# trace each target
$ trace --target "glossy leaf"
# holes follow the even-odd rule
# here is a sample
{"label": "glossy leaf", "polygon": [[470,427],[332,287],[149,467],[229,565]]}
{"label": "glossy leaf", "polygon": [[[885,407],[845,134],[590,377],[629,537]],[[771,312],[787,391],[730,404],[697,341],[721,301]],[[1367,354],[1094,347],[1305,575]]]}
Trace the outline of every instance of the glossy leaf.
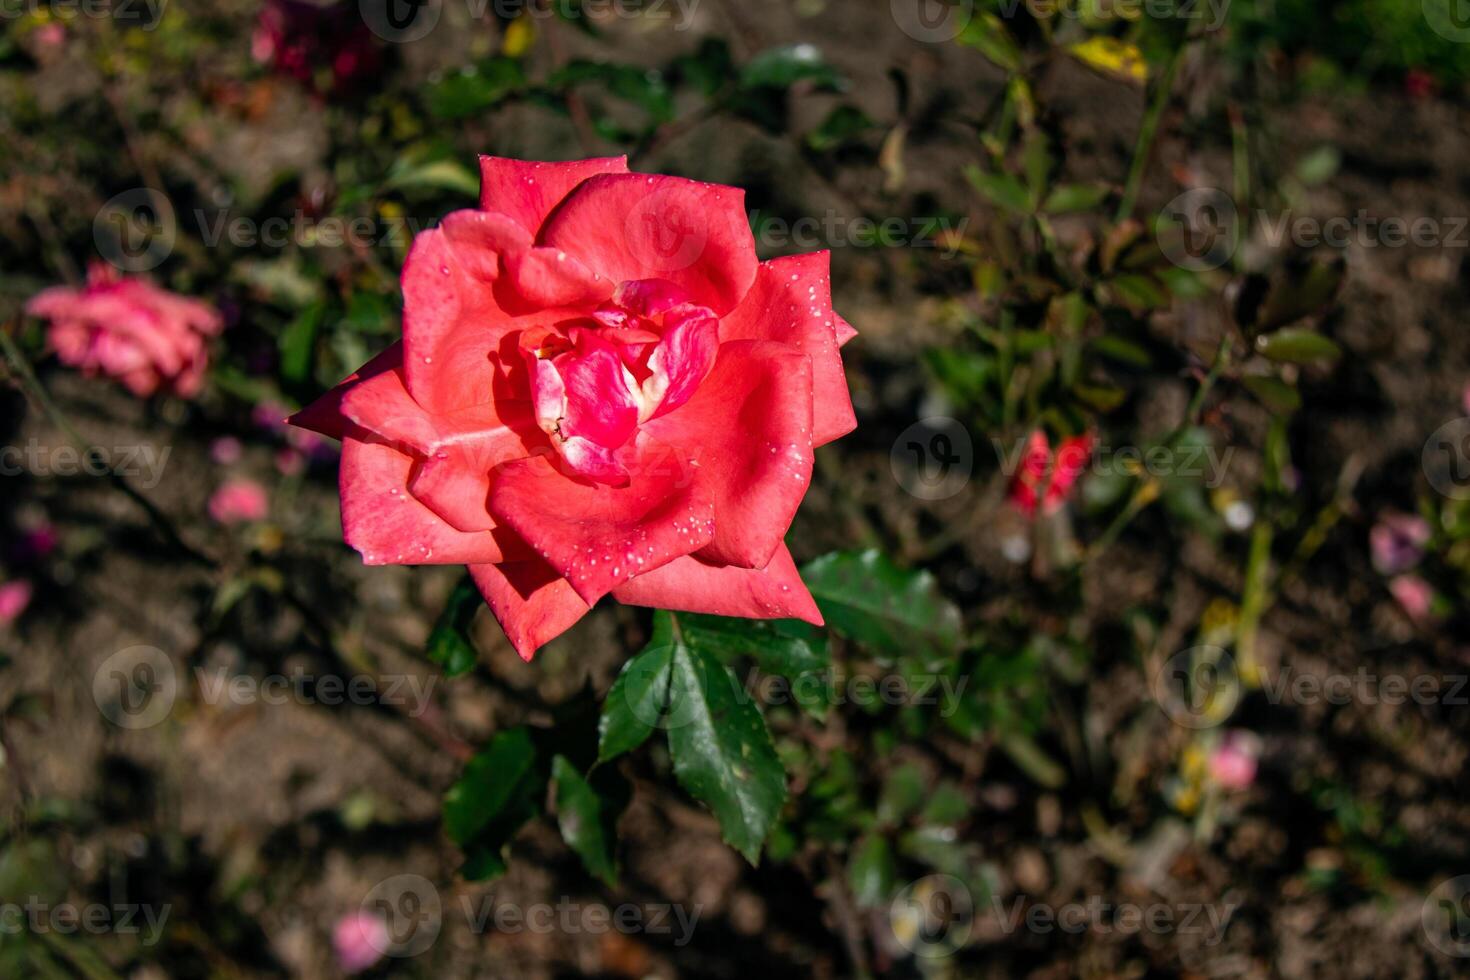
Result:
{"label": "glossy leaf", "polygon": [[1256,345],[1257,351],[1270,360],[1281,362],[1302,364],[1336,359],[1341,356],[1341,348],[1331,339],[1310,330],[1287,328],[1257,338]]}
{"label": "glossy leaf", "polygon": [[815,560],[802,568],[802,575],[830,626],[878,652],[897,657],[912,654],[933,657],[952,657],[961,643],[961,619],[958,607],[940,593],[932,573],[902,569],[876,549],[861,553],[834,553]]}
{"label": "glossy leaf", "polygon": [[[626,793],[619,799],[603,794],[564,756],[558,755],[552,760],[551,779],[555,788],[557,819],[563,838],[581,860],[589,872],[610,886],[616,884],[616,818],[626,801]],[[599,770],[616,778],[616,772],[605,769]]]}
{"label": "glossy leaf", "polygon": [[455,587],[429,636],[426,652],[429,660],[442,668],[446,677],[458,677],[472,670],[477,660],[477,652],[468,634],[474,618],[484,603],[472,580],[466,575]]}

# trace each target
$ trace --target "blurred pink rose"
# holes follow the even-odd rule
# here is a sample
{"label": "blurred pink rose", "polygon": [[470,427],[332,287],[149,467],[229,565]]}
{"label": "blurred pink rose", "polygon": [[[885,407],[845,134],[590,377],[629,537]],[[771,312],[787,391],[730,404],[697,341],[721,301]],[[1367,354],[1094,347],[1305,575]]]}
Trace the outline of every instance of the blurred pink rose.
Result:
{"label": "blurred pink rose", "polygon": [[305,471],[306,465],[306,457],[299,451],[293,448],[287,447],[275,451],[274,460],[276,468],[283,476],[295,476]]}
{"label": "blurred pink rose", "polygon": [[36,45],[43,49],[52,50],[63,46],[67,38],[67,32],[63,23],[57,21],[53,21],[43,25],[36,29],[32,37]]}
{"label": "blurred pink rose", "polygon": [[333,931],[333,946],[339,966],[345,973],[357,973],[369,968],[385,955],[391,944],[387,926],[382,918],[370,913],[361,911],[339,918]]}
{"label": "blurred pink rose", "polygon": [[1253,784],[1257,773],[1260,750],[1259,738],[1249,732],[1232,731],[1227,733],[1210,756],[1208,762],[1209,773],[1214,782],[1227,790],[1244,790]]}
{"label": "blurred pink rose", "polygon": [[1431,536],[1431,528],[1424,519],[1414,515],[1384,514],[1370,532],[1370,549],[1373,565],[1383,575],[1395,575],[1413,568],[1423,559],[1425,545]]}
{"label": "blurred pink rose", "polygon": [[1416,621],[1423,621],[1429,617],[1434,597],[1434,591],[1431,585],[1418,575],[1405,574],[1397,576],[1390,580],[1389,587],[1391,593],[1410,618]]}
{"label": "blurred pink rose", "polygon": [[50,321],[49,342],[63,362],[91,376],[102,374],[121,380],[136,396],[145,397],[163,389],[188,398],[199,392],[207,362],[206,338],[222,330],[222,319],[211,306],[164,290],[143,279],[123,279],[114,268],[100,262],[90,266],[87,283],[83,288],[55,287],[44,290],[27,303],[26,313]]}
{"label": "blurred pink rose", "polygon": [[208,504],[209,515],[218,523],[227,524],[261,521],[268,515],[269,501],[267,491],[259,484],[249,479],[233,479],[223,484],[211,497]]}
{"label": "blurred pink rose", "polygon": [[6,626],[18,619],[28,606],[34,593],[29,582],[17,580],[0,584],[0,627]]}
{"label": "blurred pink rose", "polygon": [[[251,39],[251,55],[254,60],[306,85],[334,90],[344,89],[372,74],[382,64],[381,52],[365,22],[361,20],[355,4],[312,2],[308,0],[268,0],[257,20]],[[318,68],[330,66],[330,79],[318,77]]]}
{"label": "blurred pink rose", "polygon": [[210,453],[211,459],[217,464],[224,466],[232,465],[240,460],[243,454],[243,448],[239,439],[231,436],[223,436],[211,442]]}
{"label": "blurred pink rose", "polygon": [[252,409],[251,415],[252,423],[258,427],[275,435],[281,435],[289,431],[286,419],[291,414],[291,410],[281,403],[274,401],[264,401],[255,405]]}

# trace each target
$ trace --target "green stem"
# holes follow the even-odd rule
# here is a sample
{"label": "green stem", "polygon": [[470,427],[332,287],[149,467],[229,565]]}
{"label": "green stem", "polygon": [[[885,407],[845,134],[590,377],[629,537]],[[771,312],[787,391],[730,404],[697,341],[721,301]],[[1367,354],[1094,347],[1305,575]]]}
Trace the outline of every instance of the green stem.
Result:
{"label": "green stem", "polygon": [[1172,54],[1142,122],[1124,192],[1115,216],[1115,223],[1121,223],[1132,214],[1152,150],[1160,119],[1169,99],[1187,45],[1187,41],[1182,41]]}

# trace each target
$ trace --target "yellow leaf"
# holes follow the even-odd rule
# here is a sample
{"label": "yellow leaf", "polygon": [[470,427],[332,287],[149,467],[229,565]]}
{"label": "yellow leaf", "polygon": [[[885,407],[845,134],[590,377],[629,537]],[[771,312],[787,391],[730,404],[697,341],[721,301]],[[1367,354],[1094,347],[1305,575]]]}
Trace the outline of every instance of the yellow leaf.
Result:
{"label": "yellow leaf", "polygon": [[509,23],[505,31],[502,47],[502,54],[507,57],[514,58],[520,58],[528,52],[534,42],[536,34],[534,22],[530,16],[524,15]]}
{"label": "yellow leaf", "polygon": [[1073,56],[1094,69],[1138,83],[1146,81],[1148,74],[1148,67],[1141,51],[1137,46],[1106,36],[1095,36],[1083,42],[1071,45],[1068,50]]}

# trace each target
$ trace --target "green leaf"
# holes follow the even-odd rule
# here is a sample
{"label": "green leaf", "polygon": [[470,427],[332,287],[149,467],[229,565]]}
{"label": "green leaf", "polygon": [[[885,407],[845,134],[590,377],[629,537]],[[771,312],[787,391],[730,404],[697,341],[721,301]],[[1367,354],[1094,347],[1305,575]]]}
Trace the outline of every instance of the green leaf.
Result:
{"label": "green leaf", "polygon": [[875,127],[875,122],[860,109],[849,105],[842,105],[834,109],[819,126],[807,134],[806,141],[809,147],[818,152],[823,152],[848,142],[863,133]]}
{"label": "green leaf", "polygon": [[617,779],[622,792],[616,790],[605,796],[564,756],[558,755],[552,761],[551,779],[556,790],[557,819],[563,838],[581,860],[589,872],[610,886],[616,886],[616,819],[627,801],[626,786],[612,769],[603,769],[607,779]]}
{"label": "green leaf", "polygon": [[1144,310],[1161,308],[1170,305],[1170,296],[1157,280],[1148,275],[1123,275],[1112,280],[1109,284],[1113,294],[1120,304],[1135,310]]}
{"label": "green leaf", "polygon": [[472,670],[477,660],[477,652],[468,635],[469,629],[484,600],[470,577],[466,574],[456,586],[429,637],[426,650],[428,659],[442,668],[446,677],[458,677]]}
{"label": "green leaf", "polygon": [[768,88],[785,89],[801,80],[812,80],[822,87],[835,88],[840,86],[842,79],[833,67],[827,63],[819,49],[808,42],[763,50],[746,63],[740,75],[741,85],[746,88]]}
{"label": "green leaf", "polygon": [[1046,213],[1057,214],[1085,211],[1096,207],[1106,200],[1109,192],[1107,187],[1100,185],[1072,184],[1063,184],[1053,188],[1040,209]]}
{"label": "green leaf", "polygon": [[872,834],[865,838],[851,857],[848,869],[849,884],[856,904],[862,909],[884,908],[890,902],[895,876],[895,870],[893,856],[887,839],[880,834]]}
{"label": "green leaf", "polygon": [[835,553],[813,560],[802,569],[803,577],[830,626],[881,653],[896,657],[913,654],[933,658],[954,656],[961,643],[961,619],[958,607],[940,593],[931,573],[901,569],[876,549],[859,553]]}
{"label": "green leaf", "polygon": [[971,811],[970,805],[963,792],[953,782],[943,781],[928,796],[919,820],[927,826],[951,826],[959,823],[967,817]]}
{"label": "green leaf", "polygon": [[793,697],[802,708],[818,718],[825,718],[830,703],[830,655],[823,634],[810,624],[795,620],[756,621],[708,615],[682,613],[677,617],[686,643],[708,651],[730,666],[743,657],[750,657],[763,673],[784,678],[792,683]]}
{"label": "green leaf", "polygon": [[645,648],[627,662],[609,690],[599,722],[599,741],[598,762],[605,762],[639,747],[652,733],[663,717],[668,706],[673,647],[672,625],[668,615],[655,616],[653,635]]}
{"label": "green leaf", "polygon": [[1301,364],[1336,359],[1342,355],[1341,348],[1332,340],[1311,330],[1292,328],[1287,328],[1257,338],[1256,347],[1259,353],[1273,361]]}
{"label": "green leaf", "polygon": [[[786,798],[786,777],[759,710],[745,695],[733,673],[710,653],[685,643],[674,621],[668,739],[676,777],[692,796],[707,805],[720,822],[724,839],[756,865],[762,846]],[[662,611],[657,615],[673,619]]]}
{"label": "green leaf", "polygon": [[1244,386],[1259,400],[1274,412],[1281,414],[1289,414],[1301,407],[1301,396],[1295,387],[1274,377],[1260,376],[1249,376],[1243,379]]}
{"label": "green leaf", "polygon": [[555,72],[548,81],[548,85],[557,89],[592,84],[618,98],[639,106],[657,123],[672,121],[674,114],[673,95],[660,72],[631,65],[577,60]]}
{"label": "green leaf", "polygon": [[448,74],[427,92],[427,103],[431,113],[441,119],[460,119],[482,113],[526,85],[526,78],[519,62],[511,58],[497,57],[460,71]]}
{"label": "green leaf", "polygon": [[281,358],[281,374],[286,380],[299,384],[309,376],[315,340],[326,309],[326,303],[319,301],[307,307],[289,323],[278,339],[278,346]]}
{"label": "green leaf", "polygon": [[902,821],[922,804],[927,791],[926,782],[923,771],[916,765],[909,763],[898,766],[890,772],[885,780],[879,799],[876,814],[879,821],[892,826]]}
{"label": "green leaf", "polygon": [[1146,368],[1152,364],[1152,358],[1146,349],[1136,343],[1114,335],[1105,335],[1094,338],[1088,346],[1097,353],[1113,361],[1135,367]]}
{"label": "green leaf", "polygon": [[988,173],[973,164],[965,168],[965,176],[980,193],[993,203],[1016,214],[1028,214],[1032,209],[1030,196],[1025,186],[1014,176],[1003,173]]}
{"label": "green leaf", "polygon": [[956,38],[958,43],[977,49],[989,60],[1009,72],[1018,72],[1022,66],[1022,56],[1020,50],[1004,23],[995,14],[983,13],[972,18]]}
{"label": "green leaf", "polygon": [[398,190],[445,190],[475,198],[479,191],[479,178],[459,161],[444,159],[423,164],[395,166],[390,174],[385,186]]}
{"label": "green leaf", "polygon": [[443,812],[446,830],[451,839],[465,851],[466,861],[461,873],[471,880],[497,876],[505,871],[505,851],[510,840],[522,825],[540,812],[549,776],[540,763],[528,729],[522,726],[499,733],[467,764],[461,777],[446,793]]}

